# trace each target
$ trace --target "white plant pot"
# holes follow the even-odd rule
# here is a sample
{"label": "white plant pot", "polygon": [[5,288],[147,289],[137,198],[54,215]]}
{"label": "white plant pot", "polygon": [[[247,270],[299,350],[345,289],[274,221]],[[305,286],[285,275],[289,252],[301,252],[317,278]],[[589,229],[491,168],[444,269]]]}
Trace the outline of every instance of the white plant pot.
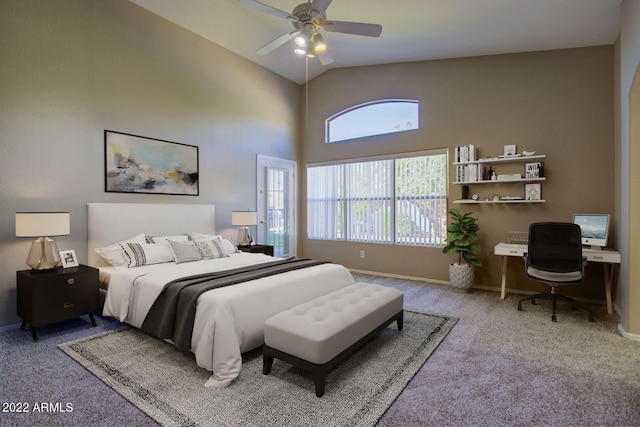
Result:
{"label": "white plant pot", "polygon": [[462,264],[456,263],[449,265],[449,273],[451,285],[454,290],[461,292],[469,292],[472,287],[474,283],[475,275],[475,270],[473,265],[465,263]]}

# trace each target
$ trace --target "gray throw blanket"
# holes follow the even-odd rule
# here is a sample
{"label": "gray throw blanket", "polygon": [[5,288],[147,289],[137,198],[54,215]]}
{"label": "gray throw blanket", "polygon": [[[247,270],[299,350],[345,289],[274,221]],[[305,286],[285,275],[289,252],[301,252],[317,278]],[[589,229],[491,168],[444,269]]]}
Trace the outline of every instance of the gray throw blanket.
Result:
{"label": "gray throw blanket", "polygon": [[164,339],[171,339],[179,350],[188,351],[191,347],[191,337],[193,331],[197,299],[203,293],[212,289],[232,285],[273,275],[327,263],[327,261],[318,261],[291,257],[286,259],[223,271],[202,274],[179,279],[166,284],[145,318],[141,328],[145,333]]}

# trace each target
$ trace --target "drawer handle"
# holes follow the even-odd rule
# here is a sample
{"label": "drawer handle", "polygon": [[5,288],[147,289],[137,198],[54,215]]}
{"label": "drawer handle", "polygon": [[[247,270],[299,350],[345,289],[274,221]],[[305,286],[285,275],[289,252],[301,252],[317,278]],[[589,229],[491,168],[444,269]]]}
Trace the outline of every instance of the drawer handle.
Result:
{"label": "drawer handle", "polygon": [[66,283],[69,285],[73,285],[75,284],[75,280],[74,278],[70,278],[66,280]]}
{"label": "drawer handle", "polygon": [[65,309],[72,308],[74,307],[74,303],[72,302],[66,302],[63,304],[63,308]]}
{"label": "drawer handle", "polygon": [[599,260],[604,259],[604,257],[600,256],[595,256],[592,258]]}
{"label": "drawer handle", "polygon": [[512,254],[516,254],[519,252],[511,250],[508,252]]}

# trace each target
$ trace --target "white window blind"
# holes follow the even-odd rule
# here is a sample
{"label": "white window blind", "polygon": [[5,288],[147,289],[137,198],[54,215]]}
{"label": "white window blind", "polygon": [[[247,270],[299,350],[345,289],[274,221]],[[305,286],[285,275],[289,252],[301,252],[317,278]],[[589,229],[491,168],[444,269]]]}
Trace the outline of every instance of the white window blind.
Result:
{"label": "white window blind", "polygon": [[446,237],[447,202],[447,155],[444,149],[417,155],[358,161],[341,164],[321,165],[308,165],[307,170],[307,234],[309,239],[341,240],[409,245],[432,246],[442,246]]}

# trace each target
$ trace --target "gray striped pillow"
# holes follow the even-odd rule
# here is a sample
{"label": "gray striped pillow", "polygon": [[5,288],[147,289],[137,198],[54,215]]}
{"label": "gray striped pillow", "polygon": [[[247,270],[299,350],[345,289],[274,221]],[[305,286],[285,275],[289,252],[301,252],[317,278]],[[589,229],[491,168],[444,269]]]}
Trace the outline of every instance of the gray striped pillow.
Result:
{"label": "gray striped pillow", "polygon": [[197,247],[202,255],[202,259],[209,259],[222,258],[227,256],[224,251],[222,247],[222,243],[220,239],[215,239],[213,240],[202,240],[194,242]]}

